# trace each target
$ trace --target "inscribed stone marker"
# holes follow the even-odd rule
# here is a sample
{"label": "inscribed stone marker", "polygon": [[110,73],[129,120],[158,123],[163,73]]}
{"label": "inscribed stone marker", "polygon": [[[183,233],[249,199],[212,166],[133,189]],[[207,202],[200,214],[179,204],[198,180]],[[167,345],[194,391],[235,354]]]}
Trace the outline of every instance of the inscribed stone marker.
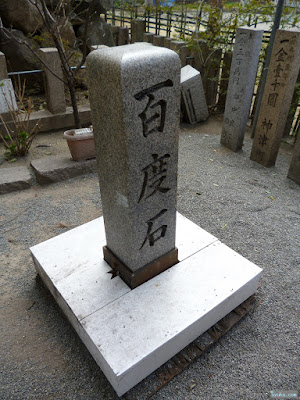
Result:
{"label": "inscribed stone marker", "polygon": [[227,92],[221,139],[221,144],[235,151],[242,149],[246,126],[249,115],[258,65],[261,46],[263,35],[263,30],[245,27],[237,28],[233,57],[231,64],[229,83]]}
{"label": "inscribed stone marker", "polygon": [[175,242],[178,142],[180,90],[180,61],[178,55],[170,50],[141,43],[93,51],[88,57],[87,63],[92,119],[94,129],[101,194],[106,234],[107,246],[104,250],[105,258],[112,267],[118,270],[122,278],[132,287],[139,285],[177,262],[177,252]]}
{"label": "inscribed stone marker", "polygon": [[267,77],[258,118],[250,159],[259,163],[267,167],[271,167],[275,164],[286,122],[298,74],[300,63],[300,29],[291,29],[289,30],[278,30],[276,33]]}
{"label": "inscribed stone marker", "polygon": [[209,114],[204,91],[201,77],[200,72],[188,64],[187,66],[181,68],[181,93],[183,105],[184,112],[189,122],[189,123],[193,124],[207,119]]}

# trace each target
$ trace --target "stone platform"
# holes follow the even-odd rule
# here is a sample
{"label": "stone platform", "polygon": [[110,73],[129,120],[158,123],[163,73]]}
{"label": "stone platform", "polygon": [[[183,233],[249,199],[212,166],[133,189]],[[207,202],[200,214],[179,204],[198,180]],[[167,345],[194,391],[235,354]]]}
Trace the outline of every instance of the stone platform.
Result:
{"label": "stone platform", "polygon": [[255,292],[262,270],[223,244],[214,237],[181,215],[177,213],[176,245],[179,251],[179,263],[132,291],[118,276],[111,280],[110,267],[103,259],[102,248],[106,243],[102,217],[48,240],[31,248],[32,255],[38,272],[65,314],[119,396],[126,392],[181,350],[249,297]]}

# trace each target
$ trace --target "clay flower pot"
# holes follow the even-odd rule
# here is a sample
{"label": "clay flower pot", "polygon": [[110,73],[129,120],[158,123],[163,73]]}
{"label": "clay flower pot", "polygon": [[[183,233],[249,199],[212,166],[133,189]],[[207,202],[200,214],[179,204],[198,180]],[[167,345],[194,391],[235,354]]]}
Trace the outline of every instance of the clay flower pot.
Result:
{"label": "clay flower pot", "polygon": [[68,130],[64,132],[64,137],[67,141],[68,146],[73,160],[76,161],[81,161],[91,159],[96,157],[95,145],[94,140],[92,128],[85,128],[83,129],[76,129]]}

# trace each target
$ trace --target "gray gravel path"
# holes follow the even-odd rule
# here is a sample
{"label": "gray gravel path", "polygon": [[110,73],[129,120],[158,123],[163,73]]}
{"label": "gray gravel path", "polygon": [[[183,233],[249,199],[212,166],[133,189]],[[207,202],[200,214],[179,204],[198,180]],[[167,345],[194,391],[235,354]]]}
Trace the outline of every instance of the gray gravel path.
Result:
{"label": "gray gravel path", "polygon": [[[220,147],[218,135],[205,135],[197,129],[182,131],[180,138],[178,197],[178,211],[217,237],[227,245],[264,269],[258,293],[258,305],[210,350],[154,395],[151,399],[251,400],[270,399],[270,390],[299,390],[299,355],[297,347],[299,331],[300,201],[300,187],[286,178],[291,157],[289,148],[283,146],[275,168],[267,169],[249,160],[251,140],[247,137],[243,152],[236,154]],[[99,216],[102,212],[97,177],[92,174],[44,187],[37,187],[18,193],[0,196],[0,269],[1,303],[0,329],[1,345],[1,399],[93,399],[117,399],[116,394],[47,291],[37,278],[29,251],[29,247]],[[145,394],[151,390],[154,378],[154,373],[128,393],[123,399],[146,399]]]}

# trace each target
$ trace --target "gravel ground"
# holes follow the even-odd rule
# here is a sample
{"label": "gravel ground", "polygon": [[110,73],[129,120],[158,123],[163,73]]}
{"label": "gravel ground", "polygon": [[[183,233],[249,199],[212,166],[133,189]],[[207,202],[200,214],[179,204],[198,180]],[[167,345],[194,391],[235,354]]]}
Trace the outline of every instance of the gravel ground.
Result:
{"label": "gravel ground", "polygon": [[[192,129],[186,128],[181,130],[180,141],[178,196],[178,211],[217,237],[227,245],[264,269],[259,289],[257,306],[238,324],[209,350],[153,396],[152,400],[165,399],[230,400],[271,399],[270,390],[300,390],[297,345],[299,335],[299,287],[300,241],[299,231],[300,211],[300,187],[286,178],[292,151],[287,145],[282,146],[276,167],[267,169],[249,160],[251,141],[247,136],[243,151],[236,154],[220,146],[215,126],[203,124]],[[97,177],[92,174],[44,187],[35,186],[25,191],[2,195],[0,206],[0,254],[1,314],[0,319],[1,355],[1,399],[118,399],[116,394],[48,292],[37,278],[30,255],[29,247],[101,215],[101,204]],[[122,398],[143,400],[153,387],[154,373]]]}

